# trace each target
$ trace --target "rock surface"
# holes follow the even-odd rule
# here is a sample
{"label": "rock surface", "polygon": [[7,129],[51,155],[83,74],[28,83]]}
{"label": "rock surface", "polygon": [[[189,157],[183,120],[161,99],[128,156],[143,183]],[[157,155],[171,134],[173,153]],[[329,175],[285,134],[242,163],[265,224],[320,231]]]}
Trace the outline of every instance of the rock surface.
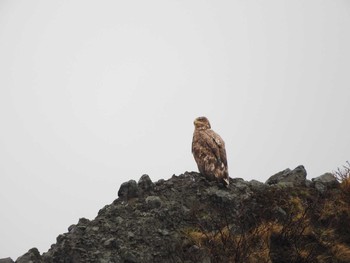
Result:
{"label": "rock surface", "polygon": [[270,177],[265,183],[269,185],[278,184],[282,183],[283,184],[287,183],[288,186],[304,186],[306,183],[306,179],[307,173],[304,167],[304,166],[301,165],[297,167],[294,170],[286,169]]}
{"label": "rock surface", "polygon": [[20,257],[16,260],[16,263],[41,263],[42,261],[41,255],[40,254],[37,248],[32,248],[26,253]]}
{"label": "rock surface", "polygon": [[[196,262],[203,263],[226,262],[247,263],[266,262],[275,263],[288,262],[350,262],[341,260],[347,248],[350,253],[350,237],[346,236],[347,232],[339,229],[350,229],[350,209],[347,203],[338,201],[342,198],[339,188],[339,183],[334,181],[328,174],[315,178],[311,184],[306,182],[306,172],[303,166],[299,166],[293,170],[287,169],[272,176],[265,184],[254,180],[247,182],[240,178],[230,179],[230,188],[224,188],[214,182],[209,182],[198,173],[189,172],[153,183],[148,175],[143,175],[138,182],[131,180],[121,185],[118,194],[119,198],[100,210],[94,220],[81,218],[78,223],[68,227],[68,232],[59,235],[55,244],[45,253],[40,255],[36,248],[30,250],[15,262],[19,263],[29,262],[36,263],[73,263],[77,262],[126,263]],[[9,259],[1,259],[0,263],[14,262]],[[342,211],[337,219],[337,210]],[[327,261],[326,258],[333,258],[333,261]],[[323,232],[325,228],[333,231]],[[343,254],[336,252],[341,248]],[[319,185],[325,186],[321,191]]]}
{"label": "rock surface", "polygon": [[315,189],[321,193],[324,193],[327,189],[336,187],[340,184],[339,183],[333,174],[329,173],[326,173],[318,177],[312,179]]}

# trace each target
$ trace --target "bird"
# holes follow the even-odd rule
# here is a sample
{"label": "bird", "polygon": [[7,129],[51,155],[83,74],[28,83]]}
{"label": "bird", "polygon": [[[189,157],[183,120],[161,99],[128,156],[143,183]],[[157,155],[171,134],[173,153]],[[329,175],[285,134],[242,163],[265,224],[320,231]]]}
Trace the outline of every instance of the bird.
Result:
{"label": "bird", "polygon": [[229,184],[229,177],[227,159],[226,155],[225,144],[222,138],[217,133],[212,130],[208,118],[204,117],[199,117],[194,120],[194,130],[192,144],[192,153],[197,164],[199,172],[206,178],[211,181],[216,181],[224,184],[227,188]]}

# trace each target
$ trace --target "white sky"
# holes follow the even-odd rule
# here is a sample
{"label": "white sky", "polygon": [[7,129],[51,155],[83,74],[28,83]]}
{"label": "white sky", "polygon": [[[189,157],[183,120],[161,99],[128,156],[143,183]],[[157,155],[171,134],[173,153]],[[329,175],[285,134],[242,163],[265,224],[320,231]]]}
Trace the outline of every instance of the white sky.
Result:
{"label": "white sky", "polygon": [[345,0],[207,1],[22,1],[0,0],[0,209],[0,258],[10,256],[15,259],[32,247],[38,247],[41,253],[47,251],[56,238],[81,217],[94,218],[100,208],[116,199],[120,184],[130,179],[138,180],[142,174],[149,174],[154,181],[197,169],[191,153],[193,121],[196,117],[204,115],[210,119],[213,129],[225,139],[231,177],[239,177],[264,181],[271,175],[281,170],[303,164],[307,169],[309,179],[334,170],[349,160],[350,66],[350,2]]}

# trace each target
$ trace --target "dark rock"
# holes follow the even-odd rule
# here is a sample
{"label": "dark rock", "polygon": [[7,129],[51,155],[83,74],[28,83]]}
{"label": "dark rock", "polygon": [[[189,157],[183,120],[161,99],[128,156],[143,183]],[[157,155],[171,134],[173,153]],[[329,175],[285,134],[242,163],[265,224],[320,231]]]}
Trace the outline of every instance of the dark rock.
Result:
{"label": "dark rock", "polygon": [[60,235],[56,237],[56,241],[58,242],[62,242],[66,237],[64,234],[60,234]]}
{"label": "dark rock", "polygon": [[139,190],[142,194],[152,192],[154,188],[154,184],[151,180],[149,176],[147,174],[143,174],[145,175],[142,175],[138,182],[138,188]]}
{"label": "dark rock", "polygon": [[37,248],[32,248],[26,253],[20,257],[16,260],[16,263],[42,263],[43,261],[41,256]]}
{"label": "dark rock", "polygon": [[146,199],[146,203],[148,204],[149,208],[151,208],[152,209],[161,207],[162,203],[161,199],[157,196],[148,196]]}
{"label": "dark rock", "polygon": [[315,189],[320,193],[324,193],[327,189],[327,186],[319,182],[315,182],[314,185]]}
{"label": "dark rock", "polygon": [[85,218],[80,218],[78,222],[78,225],[81,226],[85,226],[89,224],[90,222],[90,220]]}
{"label": "dark rock", "polygon": [[282,171],[270,177],[266,182],[266,184],[271,185],[282,183],[289,183],[285,186],[305,186],[306,182],[306,177],[307,173],[304,167],[305,166],[300,165],[293,170],[290,170],[289,168]]}
{"label": "dark rock", "polygon": [[318,192],[323,193],[327,190],[333,188],[338,187],[339,185],[339,183],[332,173],[326,173],[318,177],[312,179],[312,182],[315,188]]}
{"label": "dark rock", "polygon": [[14,263],[14,261],[9,257],[7,258],[0,259],[0,263]]}
{"label": "dark rock", "polygon": [[335,177],[332,173],[326,173],[318,177],[312,179],[312,182],[319,182],[325,185],[332,187],[337,187],[339,184],[338,180]]}
{"label": "dark rock", "polygon": [[124,219],[121,217],[119,216],[115,218],[115,221],[117,225],[119,225],[123,223]]}
{"label": "dark rock", "polygon": [[[328,236],[327,244],[341,242],[341,246],[347,247],[349,243],[350,215],[347,202],[332,202],[344,194],[337,189],[327,188],[337,185],[329,175],[316,178],[311,182],[306,182],[306,170],[301,166],[293,170],[287,169],[271,177],[266,184],[253,180],[248,182],[240,178],[231,178],[229,188],[221,187],[215,182],[208,181],[198,173],[193,172],[171,177],[167,180],[160,180],[154,185],[147,175],[143,175],[137,183],[132,180],[122,184],[118,192],[119,197],[109,205],[104,206],[93,221],[82,217],[78,223],[69,227],[67,232],[58,236],[56,244],[40,257],[38,250],[30,251],[21,257],[18,262],[68,263],[83,262],[92,263],[96,262],[103,263],[145,263],[182,262],[186,263],[235,262],[304,262],[299,252],[306,248],[305,253],[317,253],[327,258],[332,258],[335,247],[327,248],[319,233],[323,233],[317,227],[332,224],[332,235]],[[319,214],[326,210],[321,221],[314,224],[313,220],[320,218]],[[311,254],[309,262],[321,263]],[[325,189],[330,189],[329,195],[317,193]],[[332,204],[340,205],[340,209],[332,208]],[[315,188],[305,186],[311,183]],[[337,239],[332,236],[343,235]],[[328,196],[332,196],[332,200],[327,200]],[[340,214],[335,211],[345,211]]]}
{"label": "dark rock", "polygon": [[162,185],[165,181],[164,179],[160,179],[154,184],[158,185]]}
{"label": "dark rock", "polygon": [[288,168],[275,174],[270,177],[269,178],[265,183],[269,185],[276,184],[278,183],[283,179],[289,174],[291,173],[291,170]]}
{"label": "dark rock", "polygon": [[313,184],[312,181],[311,181],[307,179],[305,182],[305,186],[308,187],[312,187]]}
{"label": "dark rock", "polygon": [[118,196],[121,198],[128,199],[136,197],[138,197],[139,193],[137,184],[135,180],[129,180],[128,182],[124,182],[120,187],[119,191],[118,192]]}
{"label": "dark rock", "polygon": [[73,224],[68,227],[68,231],[70,232],[75,231],[73,230],[77,227],[75,226],[77,225]]}
{"label": "dark rock", "polygon": [[280,220],[284,220],[287,216],[287,212],[283,209],[280,207],[278,206],[273,209],[273,210],[275,218],[278,218]]}
{"label": "dark rock", "polygon": [[122,257],[124,261],[124,262],[129,263],[137,263],[141,262],[141,261],[134,251],[126,249],[124,249],[122,253]]}
{"label": "dark rock", "polygon": [[280,189],[286,188],[290,188],[294,186],[294,183],[292,182],[284,182],[282,181],[276,184],[271,185],[273,186]]}
{"label": "dark rock", "polygon": [[251,187],[253,191],[261,191],[266,190],[268,186],[265,184],[259,181],[255,180],[251,180],[250,182],[249,180],[250,187]]}
{"label": "dark rock", "polygon": [[111,238],[105,241],[103,244],[105,247],[114,248],[116,247],[117,243],[116,238],[114,237],[112,238]]}
{"label": "dark rock", "polygon": [[207,191],[208,196],[210,196],[213,201],[218,202],[227,203],[231,203],[238,197],[227,191],[218,189],[217,187],[210,187]]}

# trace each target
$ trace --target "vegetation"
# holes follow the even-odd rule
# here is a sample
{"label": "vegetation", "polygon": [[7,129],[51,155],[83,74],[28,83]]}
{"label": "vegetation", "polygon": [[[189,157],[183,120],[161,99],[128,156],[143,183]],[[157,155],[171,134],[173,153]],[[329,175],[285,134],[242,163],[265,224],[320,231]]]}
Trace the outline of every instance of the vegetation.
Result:
{"label": "vegetation", "polygon": [[[193,246],[199,250],[206,251],[211,262],[254,263],[260,262],[265,263],[298,263],[341,263],[350,262],[350,196],[349,185],[350,166],[348,165],[336,174],[341,182],[341,188],[332,188],[321,194],[313,188],[307,187],[294,187],[288,188],[272,187],[261,192],[255,192],[249,201],[239,203],[236,207],[224,202],[212,204],[216,211],[208,212],[203,206],[195,207],[192,212],[192,221],[194,227],[183,229],[183,234],[188,241],[184,249]],[[196,258],[196,253],[187,253],[187,260],[194,262],[201,262],[202,258]]]}
{"label": "vegetation", "polygon": [[350,194],[350,163],[349,161],[341,168],[339,168],[333,173],[335,177],[341,184],[341,189],[342,189],[344,193]]}

